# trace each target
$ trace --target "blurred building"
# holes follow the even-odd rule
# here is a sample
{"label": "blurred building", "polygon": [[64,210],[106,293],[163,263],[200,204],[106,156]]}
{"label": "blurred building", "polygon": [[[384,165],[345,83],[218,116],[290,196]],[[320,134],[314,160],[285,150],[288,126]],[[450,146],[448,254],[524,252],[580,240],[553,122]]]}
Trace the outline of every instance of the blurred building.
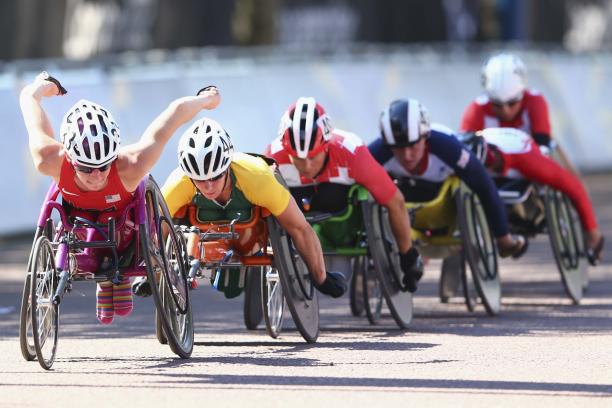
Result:
{"label": "blurred building", "polygon": [[5,0],[0,3],[0,60],[29,58],[62,57],[78,59],[124,51],[208,46],[257,45],[276,45],[297,48],[331,50],[349,43],[421,43],[438,42],[464,45],[511,41],[523,44],[559,47],[575,52],[609,49],[612,36],[612,0],[355,0],[52,0]]}

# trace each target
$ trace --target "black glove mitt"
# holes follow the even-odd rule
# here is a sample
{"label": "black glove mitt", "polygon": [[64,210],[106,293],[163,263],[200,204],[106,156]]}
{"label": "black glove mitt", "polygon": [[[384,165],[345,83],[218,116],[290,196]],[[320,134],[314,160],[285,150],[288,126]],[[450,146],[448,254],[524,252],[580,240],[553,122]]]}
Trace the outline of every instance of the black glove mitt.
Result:
{"label": "black glove mitt", "polygon": [[402,290],[411,292],[412,293],[417,290],[417,284],[424,272],[424,265],[421,257],[418,251],[415,247],[411,247],[408,252],[404,254],[400,254],[400,264],[404,275],[402,280],[403,286]]}
{"label": "black glove mitt", "polygon": [[315,284],[315,287],[322,293],[330,296],[334,298],[340,297],[346,292],[347,288],[347,284],[346,279],[342,273],[338,272],[327,272],[325,281],[319,285]]}

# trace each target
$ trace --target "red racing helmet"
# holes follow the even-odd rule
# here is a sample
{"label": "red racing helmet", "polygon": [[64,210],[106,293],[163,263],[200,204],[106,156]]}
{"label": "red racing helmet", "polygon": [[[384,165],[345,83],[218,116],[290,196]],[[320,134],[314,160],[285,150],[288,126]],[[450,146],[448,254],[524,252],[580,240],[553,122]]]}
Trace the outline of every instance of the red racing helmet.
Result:
{"label": "red racing helmet", "polygon": [[279,127],[279,135],[281,136],[283,148],[292,156],[304,159],[312,157],[323,150],[331,136],[332,128],[329,118],[325,112],[324,108],[311,97],[300,97],[297,101],[288,108],[281,119]]}

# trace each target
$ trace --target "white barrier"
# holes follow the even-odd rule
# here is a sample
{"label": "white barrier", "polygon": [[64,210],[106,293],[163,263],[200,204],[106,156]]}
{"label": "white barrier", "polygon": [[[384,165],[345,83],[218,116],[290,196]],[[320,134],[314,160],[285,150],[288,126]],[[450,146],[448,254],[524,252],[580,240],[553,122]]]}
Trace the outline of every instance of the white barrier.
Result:
{"label": "white barrier", "polygon": [[[69,92],[66,96],[43,101],[56,132],[65,111],[80,98],[90,99],[108,107],[119,124],[124,144],[136,141],[150,121],[175,98],[193,93],[204,85],[213,84],[220,88],[223,100],[217,110],[201,113],[219,121],[228,131],[239,151],[261,152],[269,141],[275,137],[280,116],[289,104],[299,96],[315,96],[331,116],[334,126],[355,132],[368,142],[378,136],[378,119],[381,108],[397,97],[413,97],[419,99],[428,107],[432,120],[456,128],[466,105],[480,93],[480,58],[424,51],[420,53],[378,51],[330,58],[289,57],[259,58],[236,57],[227,59],[207,58],[178,60],[153,64],[118,64],[109,66],[66,69],[54,69],[42,60],[39,69],[47,69],[60,79]],[[583,56],[520,53],[528,67],[530,87],[539,88],[549,101],[554,136],[562,143],[574,163],[584,171],[612,169],[612,138],[607,131],[612,125],[612,59],[611,55]],[[50,179],[36,174],[30,159],[25,128],[18,106],[18,95],[24,81],[30,81],[38,72],[0,72],[0,121],[2,132],[0,139],[0,188],[4,195],[0,209],[0,234],[32,229]],[[176,147],[182,128],[168,145],[153,173],[161,184],[176,165]]]}

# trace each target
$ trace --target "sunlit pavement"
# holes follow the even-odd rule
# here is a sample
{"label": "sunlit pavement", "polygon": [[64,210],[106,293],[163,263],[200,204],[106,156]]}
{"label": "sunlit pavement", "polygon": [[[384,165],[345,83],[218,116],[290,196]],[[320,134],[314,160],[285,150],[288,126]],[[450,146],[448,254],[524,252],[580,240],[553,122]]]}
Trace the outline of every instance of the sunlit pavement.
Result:
{"label": "sunlit pavement", "polygon": [[[104,327],[95,322],[94,284],[79,283],[62,304],[60,335],[57,357],[52,372],[44,372],[37,363],[22,360],[17,337],[23,270],[29,244],[3,244],[0,273],[0,406],[101,406],[133,404],[155,406],[288,406],[367,406],[426,404],[437,406],[571,406],[575,405],[608,406],[612,405],[612,262],[590,270],[591,284],[581,304],[576,306],[565,296],[546,236],[534,240],[528,254],[519,261],[504,261],[501,266],[504,294],[502,315],[488,318],[480,305],[474,314],[467,311],[459,296],[444,305],[437,298],[439,261],[430,262],[415,301],[416,315],[411,330],[399,331],[386,311],[380,324],[372,327],[365,318],[351,317],[347,299],[322,301],[321,333],[317,344],[307,345],[293,328],[287,311],[285,332],[276,340],[269,338],[262,327],[252,333],[243,328],[242,297],[229,301],[206,285],[194,292],[194,313],[196,317],[196,344],[191,360],[177,360],[168,347],[159,344],[154,335],[152,299],[136,299],[134,314]],[[612,187],[609,176],[590,176],[589,185],[604,232],[612,240]]]}

